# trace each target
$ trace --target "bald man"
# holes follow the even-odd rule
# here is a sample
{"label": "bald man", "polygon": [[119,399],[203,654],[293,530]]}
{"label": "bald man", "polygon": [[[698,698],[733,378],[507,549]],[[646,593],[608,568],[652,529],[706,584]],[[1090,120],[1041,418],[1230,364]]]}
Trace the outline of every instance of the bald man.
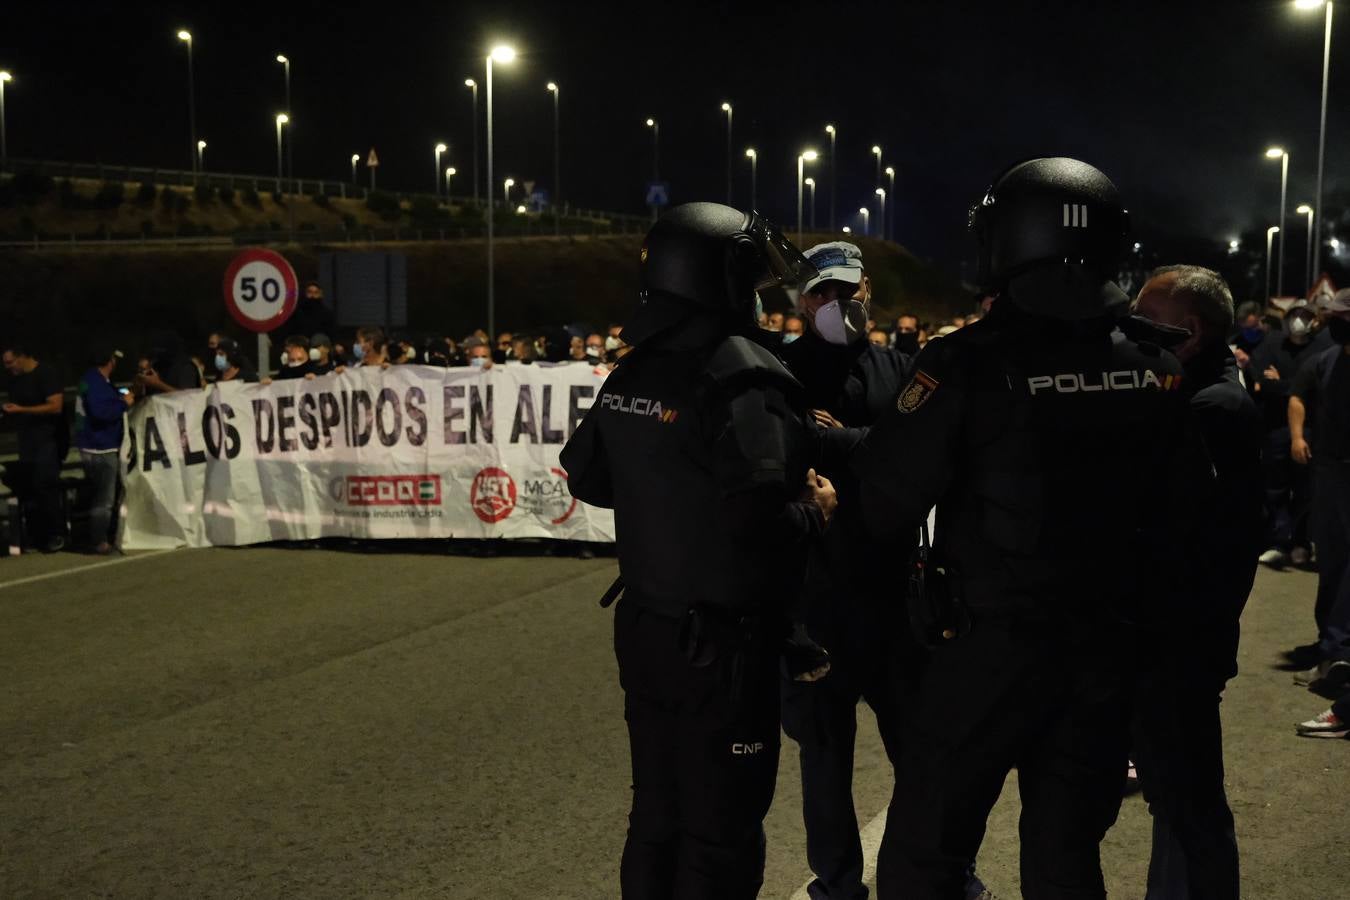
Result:
{"label": "bald man", "polygon": [[1232,817],[1224,791],[1222,734],[1218,708],[1225,682],[1235,674],[1240,615],[1250,592],[1262,542],[1261,418],[1237,374],[1237,364],[1225,341],[1234,321],[1232,295],[1219,273],[1193,266],[1170,266],[1154,271],[1135,301],[1134,312],[1158,324],[1183,328],[1189,333],[1171,348],[1184,367],[1182,389],[1188,395],[1192,420],[1209,453],[1216,479],[1199,507],[1197,538],[1175,594],[1164,599],[1165,619],[1147,634],[1134,718],[1134,756],[1154,820],[1153,851],[1149,873],[1147,900],[1184,900],[1191,897],[1239,900],[1239,864]]}

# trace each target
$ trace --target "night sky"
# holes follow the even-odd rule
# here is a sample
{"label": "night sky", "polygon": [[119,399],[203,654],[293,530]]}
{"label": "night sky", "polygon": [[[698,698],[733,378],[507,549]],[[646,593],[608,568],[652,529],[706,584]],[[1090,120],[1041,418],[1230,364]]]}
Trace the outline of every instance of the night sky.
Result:
{"label": "night sky", "polygon": [[[497,179],[552,181],[552,101],[544,82],[555,79],[562,88],[563,197],[581,206],[640,212],[651,167],[650,115],[661,122],[661,172],[676,201],[725,197],[724,99],[735,104],[736,204],[749,202],[748,144],[759,148],[759,207],[786,224],[795,219],[795,157],[805,147],[827,150],[826,122],[838,126],[840,224],[872,198],[874,142],[897,171],[897,238],[954,271],[970,249],[964,230],[965,212],[995,172],[1012,160],[1037,155],[1076,155],[1102,168],[1122,188],[1142,241],[1170,234],[1226,239],[1276,222],[1280,164],[1262,158],[1272,142],[1291,151],[1289,209],[1314,197],[1323,14],[1295,12],[1291,2],[927,3],[374,3],[361,6],[299,1],[267,4],[12,4],[0,30],[0,66],[15,73],[7,92],[10,156],[187,167],[188,151],[185,48],[174,36],[181,26],[194,32],[199,130],[210,171],[274,173],[274,115],[284,107],[280,51],[292,59],[296,175],[348,179],[350,154],[378,148],[381,187],[429,190],[436,140],[453,145],[445,162],[458,168],[456,194],[468,194],[471,163],[470,77],[483,81],[483,53],[500,38],[522,53],[515,65],[496,69]],[[1333,51],[1327,189],[1350,185],[1350,8],[1341,8]],[[818,163],[818,223],[828,220],[827,170]],[[1299,261],[1306,231],[1290,215],[1291,258]]]}

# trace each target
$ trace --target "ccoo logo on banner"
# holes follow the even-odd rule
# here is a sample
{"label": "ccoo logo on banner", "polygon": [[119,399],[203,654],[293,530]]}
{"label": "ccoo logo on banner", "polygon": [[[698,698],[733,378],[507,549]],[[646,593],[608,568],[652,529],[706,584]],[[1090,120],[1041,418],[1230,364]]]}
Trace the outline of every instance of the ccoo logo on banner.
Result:
{"label": "ccoo logo on banner", "polygon": [[364,538],[554,538],[568,540],[613,541],[613,512],[586,506],[571,496],[557,456],[603,385],[605,372],[584,364],[497,366],[487,371],[408,366],[260,385],[230,383],[154,397],[135,406],[129,417],[121,456],[126,486],[123,546],[129,548],[228,545],[337,536]]}

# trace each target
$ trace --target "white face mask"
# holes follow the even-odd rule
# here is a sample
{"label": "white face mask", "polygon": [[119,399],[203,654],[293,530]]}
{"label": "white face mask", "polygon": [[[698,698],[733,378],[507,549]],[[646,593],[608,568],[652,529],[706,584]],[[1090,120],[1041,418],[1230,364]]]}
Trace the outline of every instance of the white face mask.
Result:
{"label": "white face mask", "polygon": [[850,344],[864,337],[867,319],[866,307],[862,302],[852,299],[842,301],[836,300],[826,304],[817,310],[813,319],[813,325],[818,335],[829,343],[842,346]]}
{"label": "white face mask", "polygon": [[1299,316],[1289,320],[1288,330],[1291,337],[1298,337],[1305,336],[1310,330],[1308,323],[1303,317]]}
{"label": "white face mask", "polygon": [[800,333],[784,333],[782,337],[782,343],[785,345],[793,343],[801,337]]}
{"label": "white face mask", "polygon": [[605,338],[605,348],[609,351],[617,350],[621,345],[621,340],[616,336],[611,335]]}
{"label": "white face mask", "polygon": [[309,348],[308,354],[310,361],[317,362],[322,358],[318,348]]}
{"label": "white face mask", "polygon": [[488,360],[484,357],[474,357],[469,360],[470,366],[476,368],[484,368],[487,364]]}

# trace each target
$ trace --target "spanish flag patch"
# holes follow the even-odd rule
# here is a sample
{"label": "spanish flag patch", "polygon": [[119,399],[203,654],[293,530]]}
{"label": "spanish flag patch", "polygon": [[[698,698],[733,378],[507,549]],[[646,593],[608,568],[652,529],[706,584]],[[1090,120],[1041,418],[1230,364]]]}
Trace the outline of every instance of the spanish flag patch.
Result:
{"label": "spanish flag patch", "polygon": [[902,413],[911,413],[917,410],[932,395],[939,385],[938,381],[919,369],[908,385],[901,390],[897,403],[897,410]]}

